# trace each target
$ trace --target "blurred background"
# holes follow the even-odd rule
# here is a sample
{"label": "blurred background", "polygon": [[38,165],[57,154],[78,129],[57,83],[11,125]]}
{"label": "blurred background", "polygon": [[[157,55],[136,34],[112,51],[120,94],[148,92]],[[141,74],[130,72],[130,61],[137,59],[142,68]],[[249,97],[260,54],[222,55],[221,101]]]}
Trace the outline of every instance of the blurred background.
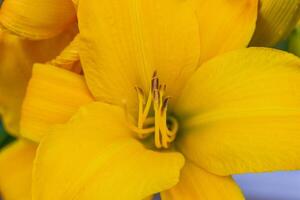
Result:
{"label": "blurred background", "polygon": [[280,172],[272,173],[250,174],[240,175],[234,176],[235,180],[236,180],[242,189],[245,195],[247,200],[300,200],[300,172],[294,171],[296,172]]}

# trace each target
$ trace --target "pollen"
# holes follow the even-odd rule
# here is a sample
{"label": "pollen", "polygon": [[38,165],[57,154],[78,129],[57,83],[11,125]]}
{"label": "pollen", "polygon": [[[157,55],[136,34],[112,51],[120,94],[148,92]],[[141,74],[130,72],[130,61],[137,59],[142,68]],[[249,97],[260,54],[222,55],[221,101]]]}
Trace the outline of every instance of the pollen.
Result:
{"label": "pollen", "polygon": [[[131,121],[127,111],[127,117],[128,127],[136,134],[138,138],[142,139],[147,138],[150,136],[154,136],[154,143],[156,148],[160,149],[164,148],[165,149],[169,148],[171,143],[175,140],[178,129],[178,123],[176,119],[168,114],[167,110],[169,101],[171,97],[165,95],[167,86],[165,84],[161,84],[156,71],[152,75],[151,85],[148,96],[146,96],[144,90],[139,87],[134,87],[137,93],[138,101],[138,116],[136,124]],[[154,113],[154,116],[150,116],[149,112],[150,113]],[[150,112],[152,108],[153,112]]]}

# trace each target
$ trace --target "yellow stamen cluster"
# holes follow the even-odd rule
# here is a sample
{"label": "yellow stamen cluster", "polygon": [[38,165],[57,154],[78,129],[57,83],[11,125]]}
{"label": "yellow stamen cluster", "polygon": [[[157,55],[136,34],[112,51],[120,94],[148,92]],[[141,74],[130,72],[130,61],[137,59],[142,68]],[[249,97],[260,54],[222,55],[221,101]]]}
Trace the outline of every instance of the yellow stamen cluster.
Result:
{"label": "yellow stamen cluster", "polygon": [[[177,120],[173,117],[167,116],[167,110],[168,104],[170,97],[165,96],[166,89],[166,85],[162,85],[159,83],[159,79],[156,72],[154,72],[151,83],[151,87],[147,100],[144,92],[141,88],[137,87],[135,88],[137,92],[139,105],[138,119],[137,126],[136,126],[129,122],[129,127],[137,134],[139,138],[143,139],[154,133],[154,143],[157,148],[168,148],[170,143],[175,140],[178,129],[178,125]],[[154,117],[148,117],[149,111],[152,106],[154,110]],[[168,126],[169,123],[170,129]]]}

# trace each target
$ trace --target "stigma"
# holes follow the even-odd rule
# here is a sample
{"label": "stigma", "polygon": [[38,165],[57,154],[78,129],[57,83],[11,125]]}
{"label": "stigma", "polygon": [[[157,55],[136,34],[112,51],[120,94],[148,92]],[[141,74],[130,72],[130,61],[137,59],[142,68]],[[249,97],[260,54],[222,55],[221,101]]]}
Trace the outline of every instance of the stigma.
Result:
{"label": "stigma", "polygon": [[[127,122],[128,126],[137,136],[140,139],[148,138],[150,136],[154,136],[154,143],[156,148],[160,149],[164,148],[165,149],[169,148],[171,143],[175,140],[178,129],[178,123],[176,119],[168,114],[168,104],[171,96],[165,96],[167,87],[165,84],[161,84],[156,71],[152,75],[150,90],[148,95],[146,97],[144,90],[141,88],[136,86],[135,89],[137,93],[138,103],[138,113],[137,122],[133,123],[129,117],[127,111]],[[148,116],[150,112],[153,116]]]}

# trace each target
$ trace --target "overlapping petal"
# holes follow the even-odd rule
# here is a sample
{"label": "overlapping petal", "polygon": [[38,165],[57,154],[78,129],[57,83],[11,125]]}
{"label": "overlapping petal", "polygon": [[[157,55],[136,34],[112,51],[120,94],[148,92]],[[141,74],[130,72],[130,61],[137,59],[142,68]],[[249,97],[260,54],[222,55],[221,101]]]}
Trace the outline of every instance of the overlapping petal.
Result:
{"label": "overlapping petal", "polygon": [[148,91],[150,87],[149,84],[153,73],[156,69],[161,78],[167,85],[169,94],[175,97],[182,86],[182,82],[187,79],[197,66],[199,55],[199,38],[198,25],[194,9],[189,1],[159,0],[137,1],[139,0],[126,0],[117,2],[109,0],[89,0],[79,5],[78,10],[79,22],[79,26],[82,42],[82,47],[80,53],[83,67],[88,85],[96,99],[116,104],[120,104],[125,100],[130,104],[136,105],[136,95],[134,87],[138,86]]}
{"label": "overlapping petal", "polygon": [[184,161],[182,156],[178,153],[164,153],[147,150],[140,142],[133,138],[130,131],[125,124],[124,112],[121,108],[98,102],[90,104],[81,108],[79,112],[65,125],[58,126],[51,131],[41,142],[37,155],[33,178],[33,200],[72,199],[88,200],[99,199],[121,199],[140,200],[158,192],[170,188],[178,182],[179,177],[179,173]]}
{"label": "overlapping petal", "polygon": [[300,0],[260,0],[259,12],[257,24],[256,29],[250,44],[252,46],[274,46],[278,42],[288,36],[288,35],[293,29],[296,25],[300,17]]}
{"label": "overlapping petal", "polygon": [[70,28],[69,30],[52,39],[39,41],[28,41],[6,33],[0,33],[0,105],[0,112],[6,129],[11,133],[15,135],[19,133],[19,126],[21,105],[24,97],[27,84],[31,74],[32,66],[34,62],[45,62],[57,56],[62,49],[73,39],[76,30]]}
{"label": "overlapping petal", "polygon": [[0,23],[3,27],[16,34],[20,36],[32,39],[46,39],[57,35],[65,30],[71,26],[76,20],[76,14],[74,6],[71,0],[9,0],[5,0],[1,6],[0,19]]}
{"label": "overlapping petal", "polygon": [[35,155],[37,146],[28,142],[24,140],[19,140],[12,144],[7,147],[0,152],[0,189],[1,197],[6,200],[20,200],[18,199],[27,200],[31,200],[31,186],[32,174],[33,162]]}
{"label": "overlapping petal", "polygon": [[245,47],[248,45],[254,32],[257,15],[257,10],[258,0],[230,0],[232,1],[224,0],[193,0],[195,7],[197,11],[197,15],[199,23],[200,43],[201,54],[200,55],[200,64],[209,59],[213,57],[221,54],[228,51]]}
{"label": "overlapping petal", "polygon": [[244,198],[239,188],[236,184],[231,177],[224,177],[218,176],[211,174],[189,162],[187,162],[182,170],[179,183],[174,187],[169,190],[162,192],[161,195],[162,200],[220,200],[224,199],[237,200],[243,200]]}
{"label": "overlapping petal", "polygon": [[197,72],[182,93],[182,97],[177,104],[177,115],[182,116],[181,123],[183,131],[178,136],[178,146],[187,157],[205,169],[216,174],[225,175],[239,173],[299,169],[300,165],[300,133],[300,60],[293,55],[275,50],[259,48],[250,48],[226,54],[203,65]]}
{"label": "overlapping petal", "polygon": [[64,69],[47,64],[35,64],[33,70],[32,77],[28,85],[26,96],[23,102],[21,120],[21,135],[34,141],[38,142],[51,126],[61,123],[67,122],[74,113],[83,105],[91,102],[93,99],[87,87],[83,76],[77,74]]}

